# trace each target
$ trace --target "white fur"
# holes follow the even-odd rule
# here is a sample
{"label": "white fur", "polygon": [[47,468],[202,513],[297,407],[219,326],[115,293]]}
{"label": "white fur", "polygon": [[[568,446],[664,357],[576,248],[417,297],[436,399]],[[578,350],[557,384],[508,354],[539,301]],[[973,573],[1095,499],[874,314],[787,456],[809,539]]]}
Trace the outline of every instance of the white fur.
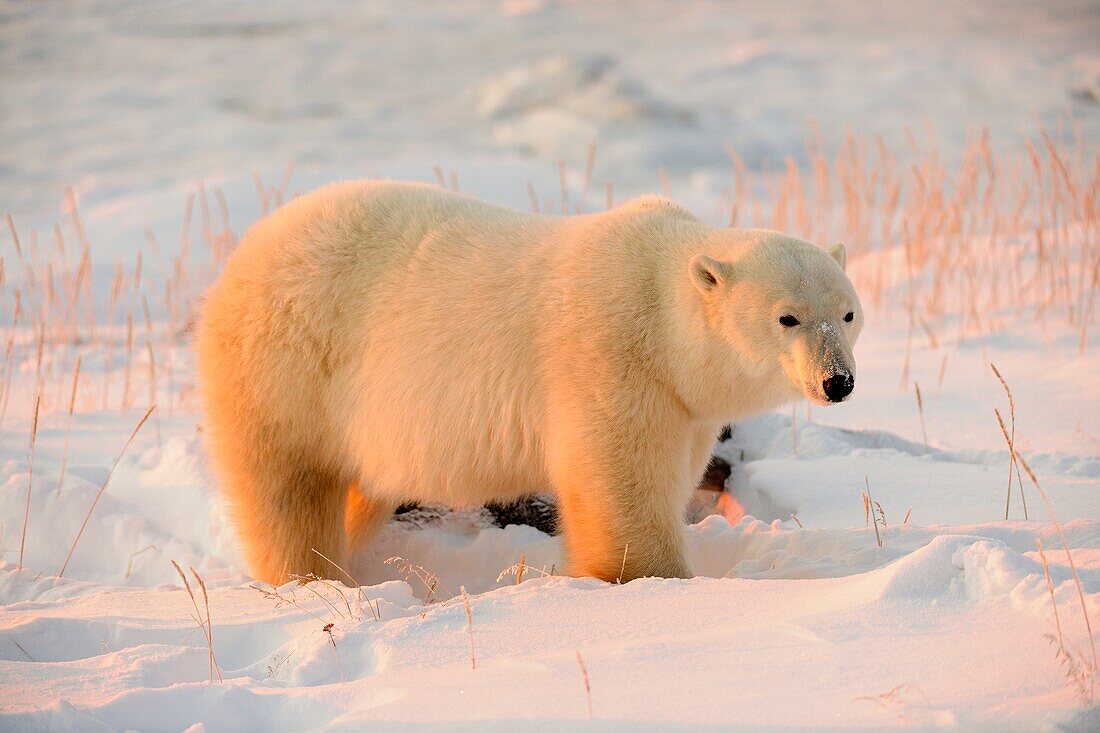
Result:
{"label": "white fur", "polygon": [[[863,319],[857,298],[835,255],[775,232],[712,228],[664,200],[648,196],[602,214],[561,218],[521,213],[427,186],[382,182],[355,182],[330,186],[293,201],[251,228],[208,295],[197,342],[211,451],[230,497],[255,575],[278,581],[288,572],[333,573],[309,551],[313,547],[340,561],[346,531],[363,541],[398,503],[411,500],[468,506],[549,489],[559,496],[571,572],[607,578],[691,574],[683,555],[681,516],[723,423],[804,395],[821,401],[821,380],[839,369],[855,375],[851,351]],[[361,490],[344,524],[347,487],[353,483]],[[784,330],[777,318],[795,311],[803,326]]]}

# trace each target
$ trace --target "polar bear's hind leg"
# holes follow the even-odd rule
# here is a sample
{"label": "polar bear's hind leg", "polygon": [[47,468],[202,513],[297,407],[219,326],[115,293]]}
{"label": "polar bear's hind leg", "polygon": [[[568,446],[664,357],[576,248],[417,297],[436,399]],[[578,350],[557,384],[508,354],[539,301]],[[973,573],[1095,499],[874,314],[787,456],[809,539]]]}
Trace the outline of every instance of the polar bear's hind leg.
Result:
{"label": "polar bear's hind leg", "polygon": [[343,565],[346,551],[344,521],[348,486],[339,476],[304,462],[280,460],[270,455],[265,461],[269,465],[242,472],[235,472],[227,489],[232,499],[238,532],[252,572],[259,580],[280,585],[296,576],[336,577],[339,571],[313,550],[322,553],[336,563]]}

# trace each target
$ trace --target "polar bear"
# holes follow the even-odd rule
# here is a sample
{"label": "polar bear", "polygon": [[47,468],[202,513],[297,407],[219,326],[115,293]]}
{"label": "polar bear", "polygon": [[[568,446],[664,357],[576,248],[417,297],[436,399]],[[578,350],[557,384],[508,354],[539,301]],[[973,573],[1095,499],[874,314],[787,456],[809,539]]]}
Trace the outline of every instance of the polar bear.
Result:
{"label": "polar bear", "polygon": [[864,321],[859,299],[845,272],[842,244],[828,253],[806,242],[771,231],[711,227],[664,199],[647,196],[602,213],[562,217],[520,212],[426,185],[365,180],[331,185],[288,203],[249,229],[204,300],[196,345],[209,448],[254,577],[277,584],[292,574],[334,575],[327,558],[342,565],[348,550],[366,542],[398,505],[409,500],[467,507],[548,490],[558,497],[569,573],[623,581],[642,576],[691,577],[684,551],[683,512],[724,423],[801,397],[825,404],[846,400],[854,385],[853,347]]}

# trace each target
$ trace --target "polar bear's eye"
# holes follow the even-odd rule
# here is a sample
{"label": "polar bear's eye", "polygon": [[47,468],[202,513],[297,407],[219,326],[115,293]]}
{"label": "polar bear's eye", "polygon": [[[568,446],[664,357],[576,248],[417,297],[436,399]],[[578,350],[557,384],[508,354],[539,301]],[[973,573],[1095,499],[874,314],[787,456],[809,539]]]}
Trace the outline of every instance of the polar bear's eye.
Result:
{"label": "polar bear's eye", "polygon": [[854,313],[850,311],[844,316],[844,321],[847,322],[852,322],[852,321],[854,317]]}
{"label": "polar bear's eye", "polygon": [[799,325],[799,320],[793,316],[788,314],[780,317],[779,321],[784,327],[789,328]]}

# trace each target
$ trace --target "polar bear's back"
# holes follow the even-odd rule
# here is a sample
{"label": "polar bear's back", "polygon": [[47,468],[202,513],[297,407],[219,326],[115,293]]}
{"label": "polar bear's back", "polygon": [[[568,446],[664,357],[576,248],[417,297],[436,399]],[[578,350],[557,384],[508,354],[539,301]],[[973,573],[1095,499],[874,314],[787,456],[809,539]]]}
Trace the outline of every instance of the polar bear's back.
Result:
{"label": "polar bear's back", "polygon": [[537,217],[424,184],[365,180],[331,184],[292,200],[252,227],[246,234],[235,258],[246,260],[235,265],[270,263],[276,267],[311,263],[317,273],[333,279],[355,276],[372,278],[392,268],[401,268],[432,233],[453,235],[450,239],[436,237],[436,248],[450,244],[469,254],[469,249],[459,240],[467,240],[485,226],[510,227]]}

